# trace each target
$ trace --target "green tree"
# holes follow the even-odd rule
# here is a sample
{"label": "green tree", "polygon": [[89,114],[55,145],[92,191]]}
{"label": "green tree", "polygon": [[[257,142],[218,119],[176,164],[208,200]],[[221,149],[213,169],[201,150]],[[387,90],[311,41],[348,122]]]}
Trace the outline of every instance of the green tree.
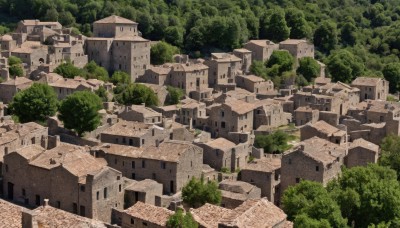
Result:
{"label": "green tree", "polygon": [[400,63],[388,63],[384,68],[382,72],[384,76],[384,77],[389,83],[389,89],[390,93],[395,93],[400,90]]}
{"label": "green tree", "polygon": [[13,65],[9,67],[9,72],[12,77],[17,77],[15,76],[22,77],[24,74],[24,72],[21,66],[22,65],[15,64],[17,65]]}
{"label": "green tree", "polygon": [[114,72],[110,80],[114,85],[121,84],[129,84],[131,82],[131,78],[130,75],[125,72],[121,71],[117,71],[115,72]]}
{"label": "green tree", "polygon": [[95,129],[99,126],[101,122],[101,118],[99,112],[103,108],[101,99],[95,94],[91,92],[87,91],[80,91],[72,94],[66,97],[61,103],[59,109],[59,113],[58,118],[63,121],[64,125],[67,129],[71,129],[76,131],[80,137],[84,132],[91,131]]}
{"label": "green tree", "polygon": [[[115,96],[115,97],[118,102],[122,104],[129,105],[134,104],[139,105],[145,103],[146,106],[149,106],[158,105],[158,98],[154,91],[150,88],[142,84],[138,84],[134,83],[136,84],[130,84],[118,91],[120,93]],[[114,93],[116,92],[114,89]]]}
{"label": "green tree", "polygon": [[384,138],[380,146],[381,146],[381,156],[379,162],[380,164],[384,166],[388,166],[397,172],[397,176],[400,177],[400,136],[394,135],[389,135]]}
{"label": "green tree", "polygon": [[106,69],[105,68],[98,65],[93,61],[91,61],[84,66],[85,76],[88,79],[96,79],[104,81],[108,81],[109,79],[109,75]]}
{"label": "green tree", "polygon": [[334,52],[328,57],[327,66],[328,69],[333,81],[340,81],[345,83],[349,83],[357,77],[362,75],[364,71],[364,65],[361,59],[353,54],[347,50],[340,50]]}
{"label": "green tree", "polygon": [[58,67],[55,68],[54,72],[66,78],[73,78],[76,76],[82,76],[83,72],[82,70],[76,67],[70,62],[60,64]]}
{"label": "green tree", "polygon": [[206,203],[215,204],[219,205],[222,199],[222,194],[218,187],[217,182],[209,182],[205,183],[203,179],[198,179],[192,176],[192,179],[183,187],[182,192],[182,197],[184,202],[189,204],[192,207],[196,208],[201,206]]}
{"label": "green tree", "polygon": [[334,49],[338,42],[338,40],[337,35],[338,37],[337,27],[336,23],[335,23],[331,21],[323,21],[315,31],[314,34],[314,45],[322,51],[328,53],[332,50]]}
{"label": "green tree", "polygon": [[184,29],[179,27],[180,26],[169,26],[171,27],[167,27],[165,31],[165,40],[166,42],[178,47],[183,47],[184,39]]}
{"label": "green tree", "polygon": [[308,24],[302,11],[295,8],[289,8],[286,12],[286,18],[287,24],[290,28],[290,38],[295,39],[297,39],[310,38],[311,34],[311,28]]}
{"label": "green tree", "polygon": [[103,102],[107,102],[109,100],[108,97],[108,93],[106,89],[105,90],[104,86],[100,86],[98,90],[95,91],[95,94],[100,97]]}
{"label": "green tree", "polygon": [[22,64],[22,60],[19,58],[14,56],[10,56],[8,59],[8,63],[11,67],[13,65],[17,65]]}
{"label": "green tree", "polygon": [[171,216],[168,218],[167,225],[168,228],[196,228],[198,227],[198,223],[195,221],[193,217],[189,211],[184,214],[182,209],[180,208],[178,208],[176,212]]}
{"label": "green tree", "polygon": [[169,96],[168,102],[166,102],[170,105],[178,104],[180,100],[184,97],[184,91],[182,89],[170,86],[167,87],[167,88]]}
{"label": "green tree", "polygon": [[293,68],[294,63],[294,59],[292,55],[287,51],[279,51],[275,50],[270,57],[270,58],[267,63],[266,66],[270,68],[277,64],[280,75],[281,74],[286,71],[291,71]]}
{"label": "green tree", "polygon": [[316,60],[310,57],[305,57],[300,59],[299,60],[299,66],[297,70],[297,74],[303,75],[305,79],[309,82],[311,82],[315,77],[319,76],[320,72],[320,66]]}
{"label": "green tree", "polygon": [[260,61],[254,60],[251,65],[250,68],[250,72],[255,75],[258,76],[265,78],[267,78],[267,69],[264,62]]}
{"label": "green tree", "polygon": [[373,164],[366,167],[354,167],[350,169],[345,169],[340,177],[336,180],[328,184],[328,188],[332,196],[338,203],[344,216],[348,218],[349,223],[354,223],[356,227],[367,227],[370,225],[377,225],[383,222],[396,222],[400,217],[400,185],[397,179],[396,172],[387,167],[384,167]]}
{"label": "green tree", "polygon": [[285,13],[281,10],[274,10],[273,14],[270,17],[269,22],[267,26],[266,31],[267,38],[273,41],[274,42],[279,42],[285,40],[289,38],[290,30],[286,23],[285,17]]}
{"label": "green tree", "polygon": [[[327,190],[320,183],[309,181],[301,181],[300,183],[285,190],[283,194],[282,201],[283,209],[288,216],[289,220],[295,221],[295,226],[300,228],[304,224],[316,224],[309,227],[346,227],[347,220],[342,217],[340,209],[338,205],[330,196]],[[331,226],[322,226],[325,224],[329,224]]]}
{"label": "green tree", "polygon": [[45,121],[47,117],[54,116],[57,110],[58,100],[53,88],[45,84],[34,83],[31,87],[25,90],[19,92],[14,96],[12,101],[9,106],[12,113],[18,117],[20,122]]}
{"label": "green tree", "polygon": [[357,40],[358,30],[355,24],[350,22],[346,22],[342,27],[340,31],[341,33],[341,39],[343,43],[351,46],[355,45]]}
{"label": "green tree", "polygon": [[155,65],[161,65],[167,62],[173,62],[173,55],[177,54],[179,53],[179,49],[176,47],[169,44],[165,42],[162,41],[153,46],[152,45],[150,55],[151,53],[151,63]]}
{"label": "green tree", "polygon": [[263,148],[265,153],[282,153],[287,150],[291,148],[291,147],[292,146],[288,145],[288,142],[292,137],[286,133],[280,130],[278,130],[271,134],[267,135],[256,135],[255,142],[255,146],[259,148]]}

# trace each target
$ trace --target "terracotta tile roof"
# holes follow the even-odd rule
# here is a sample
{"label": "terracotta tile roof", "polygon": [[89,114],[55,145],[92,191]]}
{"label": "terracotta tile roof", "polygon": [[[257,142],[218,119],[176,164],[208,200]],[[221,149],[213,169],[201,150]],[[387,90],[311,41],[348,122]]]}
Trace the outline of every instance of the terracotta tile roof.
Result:
{"label": "terracotta tile roof", "polygon": [[225,214],[221,220],[220,224],[226,225],[228,227],[274,227],[279,224],[285,222],[287,216],[281,209],[270,202],[266,198],[262,198],[257,200],[253,199],[246,200],[244,203],[230,212]]}
{"label": "terracotta tile roof", "polygon": [[272,172],[281,168],[281,158],[277,158],[268,158],[256,159],[252,162],[248,163],[245,168],[241,169],[244,170],[248,170],[264,172]]}
{"label": "terracotta tile roof", "polygon": [[212,148],[219,149],[223,151],[226,151],[231,149],[235,147],[236,145],[236,144],[224,138],[221,137],[214,140],[207,142],[206,145]]}
{"label": "terracotta tile roof", "polygon": [[243,193],[239,193],[223,190],[221,190],[221,194],[223,198],[226,198],[234,200],[244,201],[248,199],[247,195]]}
{"label": "terracotta tile roof", "polygon": [[29,79],[24,77],[17,77],[14,79],[12,79],[2,83],[0,84],[5,85],[12,85],[16,86],[26,84],[31,84],[33,83],[32,80]]}
{"label": "terracotta tile roof", "polygon": [[138,181],[124,189],[127,190],[128,190],[140,192],[147,192],[148,190],[153,188],[158,185],[163,185],[153,180],[149,179],[144,179],[146,180]]}
{"label": "terracotta tile roof", "polygon": [[[40,167],[49,170],[61,166],[67,170],[72,174],[80,178],[80,182],[84,182],[88,174],[92,174],[98,172],[107,167],[106,161],[102,159],[97,159],[92,156],[82,147],[64,143],[61,143],[60,145],[52,149],[44,151],[29,162],[30,165]],[[28,148],[24,148],[21,150],[25,150]],[[18,149],[16,152],[20,153]],[[27,146],[32,148],[32,146]]]}
{"label": "terracotta tile roof", "polygon": [[223,180],[223,181],[219,183],[219,189],[235,193],[246,194],[252,191],[255,187],[256,186],[252,185],[249,183],[241,181],[229,180]]}
{"label": "terracotta tile roof", "polygon": [[33,210],[35,214],[34,218],[37,223],[38,227],[45,228],[63,227],[70,228],[74,227],[99,228],[107,228],[106,224],[96,220],[79,216],[50,206],[42,206]]}
{"label": "terracotta tile roof", "polygon": [[150,108],[146,107],[143,105],[132,105],[131,108],[131,110],[135,110],[133,111],[143,114],[144,117],[154,117],[161,116],[162,114],[157,112],[154,110]]}
{"label": "terracotta tile roof", "polygon": [[107,17],[100,20],[93,22],[96,24],[137,24],[137,23],[128,19],[114,15]]}
{"label": "terracotta tile roof", "polygon": [[237,62],[242,60],[236,56],[232,54],[226,53],[211,53],[212,59],[213,60],[219,62]]}
{"label": "terracotta tile roof", "polygon": [[301,43],[307,43],[307,41],[303,39],[287,39],[287,40],[280,42],[280,44],[289,45],[297,45]]}
{"label": "terracotta tile roof", "polygon": [[151,129],[153,125],[151,125],[139,122],[132,121],[128,121],[120,120],[120,121],[109,128],[103,131],[102,134],[116,135],[123,136],[127,136],[134,137],[141,136],[145,134]]}
{"label": "terracotta tile roof", "polygon": [[9,228],[22,228],[22,212],[23,208],[21,207],[6,201],[0,199],[0,227]]}
{"label": "terracotta tile roof", "polygon": [[139,201],[137,203],[123,212],[124,213],[133,217],[136,218],[161,226],[166,226],[169,217],[174,214],[174,212],[162,207],[159,207],[144,203],[143,203]]}
{"label": "terracotta tile roof", "polygon": [[178,64],[173,64],[172,69],[173,71],[177,71],[182,72],[180,71],[187,72],[192,72],[200,70],[207,70],[208,68],[208,66],[207,66],[202,63],[190,63],[184,64],[176,63]]}
{"label": "terracotta tile roof", "polygon": [[254,104],[251,104],[243,101],[232,99],[226,99],[224,105],[225,105],[231,108],[232,111],[237,113],[238,114],[244,114],[253,111],[255,108]]}
{"label": "terracotta tile roof", "polygon": [[93,79],[87,80],[83,78],[79,77],[75,77],[74,79],[66,78],[61,78],[57,76],[53,77],[51,82],[47,84],[52,87],[63,88],[76,89],[81,86],[82,86],[88,89],[97,89],[99,86],[105,84],[102,81]]}
{"label": "terracotta tile roof", "polygon": [[374,77],[358,77],[350,84],[353,86],[374,86],[378,84],[379,82],[379,81],[383,80],[382,78]]}
{"label": "terracotta tile roof", "polygon": [[42,49],[43,51],[47,51],[47,46],[43,46],[39,41],[27,41],[23,43],[22,44],[20,47],[13,50],[12,49],[12,53],[23,53],[25,54],[34,52],[36,50]]}
{"label": "terracotta tile roof", "polygon": [[190,211],[194,218],[196,222],[198,222],[202,227],[209,228],[214,228],[218,227],[218,225],[223,216],[228,213],[231,213],[232,210],[228,209],[218,206],[206,203],[205,205],[196,209],[191,208]]}
{"label": "terracotta tile roof", "polygon": [[317,137],[314,137],[300,142],[298,146],[285,153],[285,154],[289,154],[293,152],[299,152],[312,159],[320,162],[326,165],[332,163],[336,161],[338,157],[342,156],[342,157],[346,154],[346,149],[342,146]]}
{"label": "terracotta tile roof", "polygon": [[379,151],[379,146],[373,143],[368,141],[361,138],[357,139],[352,142],[350,142],[349,149],[349,150],[354,148],[361,147],[370,150],[375,151],[377,154]]}
{"label": "terracotta tile roof", "polygon": [[240,49],[234,49],[233,52],[246,53],[251,53],[251,51],[247,49],[243,48],[238,48]]}
{"label": "terracotta tile roof", "polygon": [[150,40],[148,40],[142,37],[138,36],[121,36],[123,37],[118,37],[114,38],[114,40],[119,41],[125,41],[140,42],[150,42]]}
{"label": "terracotta tile roof", "polygon": [[271,45],[272,45],[276,44],[269,40],[251,40],[247,43],[252,43],[258,45],[258,46],[267,47]]}
{"label": "terracotta tile roof", "polygon": [[169,73],[171,70],[171,66],[169,65],[164,65],[160,66],[152,66],[148,69],[160,75],[165,75],[169,74]]}
{"label": "terracotta tile roof", "polygon": [[142,148],[123,145],[113,144],[105,144],[101,147],[95,148],[103,151],[106,153],[122,156],[134,158],[142,158],[147,159],[164,161],[173,162],[179,162],[180,157],[184,154],[190,149],[195,149],[201,151],[201,149],[194,145],[189,142],[182,141],[178,141],[170,140],[172,141],[167,141],[160,143],[158,147],[156,146],[140,147]]}
{"label": "terracotta tile roof", "polygon": [[3,41],[12,41],[13,40],[11,35],[6,34],[6,35],[1,36],[0,40],[1,39]]}
{"label": "terracotta tile roof", "polygon": [[253,82],[263,82],[266,80],[261,77],[253,75],[243,75],[238,77],[243,78]]}
{"label": "terracotta tile roof", "polygon": [[21,21],[25,26],[40,25],[57,25],[61,26],[62,25],[58,22],[42,22],[38,20],[23,20]]}
{"label": "terracotta tile roof", "polygon": [[313,124],[306,124],[311,127],[314,128],[318,131],[327,135],[327,136],[336,135],[342,135],[346,134],[346,132],[335,127],[329,124],[322,120],[319,121]]}

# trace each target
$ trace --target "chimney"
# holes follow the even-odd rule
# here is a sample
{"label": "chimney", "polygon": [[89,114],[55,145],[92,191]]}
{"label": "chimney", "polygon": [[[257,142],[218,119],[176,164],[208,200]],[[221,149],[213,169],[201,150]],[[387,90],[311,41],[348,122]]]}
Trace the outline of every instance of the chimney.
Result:
{"label": "chimney", "polygon": [[44,207],[49,206],[49,199],[44,199]]}

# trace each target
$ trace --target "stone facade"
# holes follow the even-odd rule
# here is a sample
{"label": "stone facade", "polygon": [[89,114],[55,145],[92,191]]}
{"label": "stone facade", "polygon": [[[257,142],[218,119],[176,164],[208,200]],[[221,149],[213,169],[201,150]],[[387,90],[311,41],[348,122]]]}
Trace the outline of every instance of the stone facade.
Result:
{"label": "stone facade", "polygon": [[254,111],[254,129],[261,130],[269,130],[277,128],[281,126],[286,125],[291,121],[292,115],[283,111],[283,107],[281,102],[275,100],[269,99],[261,100],[254,103],[257,108]]}
{"label": "stone facade", "polygon": [[261,61],[263,62],[269,59],[272,54],[273,51],[279,49],[279,44],[276,44],[271,41],[267,40],[250,40],[249,42],[244,45],[244,48],[251,51],[252,53],[252,60]]}
{"label": "stone facade", "polygon": [[150,108],[146,107],[143,103],[143,105],[139,105],[125,106],[125,109],[117,116],[120,118],[127,121],[135,121],[147,124],[160,124],[162,120],[162,114],[155,111]]}
{"label": "stone facade", "polygon": [[314,58],[314,45],[309,43],[305,40],[292,39],[288,39],[279,43],[279,49],[287,50],[292,55],[297,59],[299,59],[305,57],[310,57]]}
{"label": "stone facade", "polygon": [[218,85],[235,84],[235,77],[240,73],[242,66],[242,60],[234,55],[226,53],[211,53],[211,58],[203,63],[209,67],[208,74],[208,83],[210,87],[218,87]]}
{"label": "stone facade", "polygon": [[325,186],[329,181],[337,177],[341,171],[341,167],[344,163],[344,159],[346,152],[346,147],[338,145],[317,137],[315,137],[302,141],[298,146],[283,154],[281,166],[281,192],[284,192],[288,187],[296,184],[303,180],[309,180],[319,182]]}
{"label": "stone facade", "polygon": [[351,84],[351,86],[358,88],[360,91],[360,101],[363,101],[368,99],[375,100],[383,100],[385,101],[389,92],[389,82],[382,78],[357,77]]}
{"label": "stone facade", "polygon": [[345,158],[345,165],[349,168],[357,166],[365,166],[370,163],[377,163],[378,159],[379,151],[379,146],[363,139],[357,139],[352,142],[351,142],[349,146],[348,153]]}
{"label": "stone facade", "polygon": [[203,154],[202,149],[187,142],[179,141],[169,141],[158,144],[158,146],[149,146],[145,148],[107,144],[98,148],[91,149],[96,157],[105,157],[109,166],[118,170],[126,177],[136,180],[152,179],[162,184],[164,193],[175,193],[181,190],[192,177],[200,178],[202,171],[202,164]]}
{"label": "stone facade", "polygon": [[127,209],[122,212],[122,227],[127,228],[159,228],[166,227],[167,222],[169,217],[174,214],[174,212],[164,208],[151,205],[139,202],[133,206]]}
{"label": "stone facade", "polygon": [[139,36],[140,34],[137,28],[138,24],[137,23],[115,15],[94,22],[93,27],[94,37],[87,38],[86,45],[86,50],[90,61],[93,60],[99,65],[105,67],[110,72],[119,71],[123,71],[131,75],[132,81],[135,81],[139,76],[144,75],[145,71],[150,65],[150,41]]}
{"label": "stone facade", "polygon": [[22,77],[15,77],[17,78],[1,83],[0,84],[0,92],[1,90],[0,96],[0,100],[5,103],[10,103],[17,92],[24,90],[30,87],[33,83],[32,81],[26,78]]}
{"label": "stone facade", "polygon": [[313,124],[307,124],[300,129],[301,137],[301,141],[312,138],[315,136],[329,141],[333,143],[339,144],[343,144],[347,142],[346,137],[346,131],[337,128],[321,120]]}
{"label": "stone facade", "polygon": [[223,181],[219,183],[219,189],[220,189],[222,193],[222,197],[221,206],[225,208],[232,209],[233,209],[239,206],[247,200],[250,199],[260,199],[261,197],[261,189],[255,186],[245,182],[239,181],[227,180],[223,180]]}
{"label": "stone facade", "polygon": [[252,63],[252,53],[251,51],[244,48],[239,48],[241,49],[234,49],[233,52],[234,55],[241,59],[242,65],[241,71],[244,73],[248,73],[250,71],[250,67]]}
{"label": "stone facade", "polygon": [[119,208],[123,208],[123,194],[121,173],[111,168],[107,167],[105,163],[92,157],[83,147],[74,146],[69,144],[60,144],[51,149],[46,150],[41,147],[36,145],[32,145],[18,149],[16,152],[10,153],[4,157],[5,172],[3,176],[4,178],[4,192],[8,199],[31,206],[39,206],[43,199],[50,199],[50,205],[57,208],[86,217],[100,220],[106,222],[111,222],[111,207]]}
{"label": "stone facade", "polygon": [[309,123],[313,124],[316,123],[319,119],[319,111],[311,108],[307,106],[303,106],[298,108],[297,108],[294,113],[295,124],[296,126],[300,126]]}
{"label": "stone facade", "polygon": [[236,78],[236,83],[238,87],[242,88],[254,93],[259,94],[267,95],[268,94],[273,94],[275,93],[274,86],[273,82],[270,80],[267,81],[260,77],[253,75],[238,75]]}

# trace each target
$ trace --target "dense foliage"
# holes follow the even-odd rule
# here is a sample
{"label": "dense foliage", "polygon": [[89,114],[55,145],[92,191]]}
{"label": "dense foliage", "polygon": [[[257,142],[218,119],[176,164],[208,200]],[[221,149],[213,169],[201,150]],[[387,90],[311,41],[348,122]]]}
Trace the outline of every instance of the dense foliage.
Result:
{"label": "dense foliage", "polygon": [[193,217],[189,211],[184,214],[182,209],[180,208],[178,208],[175,213],[171,216],[169,218],[167,222],[167,227],[170,228],[197,228],[198,226],[197,222],[195,221]]}
{"label": "dense foliage", "polygon": [[12,56],[11,55],[8,59],[9,67],[10,65],[9,70],[10,76],[14,77],[19,77],[23,76],[24,72],[22,66],[22,60],[20,58]]}
{"label": "dense foliage", "polygon": [[112,76],[110,80],[114,85],[121,84],[129,84],[131,82],[131,78],[130,75],[125,72],[121,71],[115,71]]}
{"label": "dense foliage", "polygon": [[381,146],[381,156],[379,161],[381,165],[386,166],[388,166],[397,172],[397,176],[400,177],[400,136],[394,135],[390,135],[386,137],[385,137],[380,146]]}
{"label": "dense foliage", "polygon": [[31,87],[25,90],[19,92],[14,96],[12,101],[9,106],[9,108],[13,114],[17,116],[20,122],[25,123],[25,122],[38,121],[42,122],[46,120],[46,118],[50,116],[54,116],[57,110],[58,100],[53,88],[45,84],[34,83]]}
{"label": "dense foliage", "polygon": [[299,59],[299,66],[297,69],[297,74],[301,75],[309,82],[314,81],[312,80],[318,76],[319,76],[320,70],[321,69],[319,64],[318,64],[316,60],[310,57],[306,57]]}
{"label": "dense foliage", "polygon": [[173,55],[177,54],[179,53],[179,49],[176,47],[169,44],[165,42],[162,41],[154,45],[152,45],[150,53],[151,55],[151,64],[157,65],[161,65],[167,62],[173,62]]}
{"label": "dense foliage", "polygon": [[73,78],[77,76],[80,76],[86,79],[96,79],[104,81],[108,81],[109,79],[109,75],[107,71],[104,67],[98,66],[93,60],[85,65],[83,69],[81,69],[75,66],[70,62],[63,63],[54,69],[54,72],[61,75],[66,78]]}
{"label": "dense foliage", "polygon": [[[1,0],[0,4],[2,27],[0,27],[0,34],[15,28],[15,24],[19,19],[34,18],[45,20],[59,21],[65,26],[72,26],[77,28],[85,35],[91,35],[91,25],[94,21],[114,14],[122,16],[135,21],[139,23],[139,29],[145,38],[153,40],[163,40],[179,48],[184,52],[194,55],[200,53],[205,54],[218,50],[228,51],[241,45],[251,39],[270,39],[276,41],[280,41],[287,38],[307,38],[316,44],[317,59],[328,64],[328,57],[341,48],[352,54],[343,61],[337,61],[342,56],[330,57],[329,59],[333,66],[329,68],[335,80],[341,80],[348,81],[352,78],[363,74],[381,76],[384,68],[387,64],[398,62],[400,54],[400,43],[398,37],[400,33],[400,0],[377,1],[373,0],[343,1],[331,0],[308,1],[302,0],[273,0],[269,1],[255,0],[120,0],[113,1],[107,0],[90,0],[86,1],[66,0]],[[355,61],[358,70],[351,72],[346,68],[348,61]],[[337,72],[335,66],[340,66]]]}
{"label": "dense foliage", "polygon": [[196,208],[201,206],[206,203],[215,204],[220,204],[222,199],[222,194],[218,187],[217,183],[212,181],[210,182],[204,182],[203,178],[199,179],[193,177],[182,189],[182,198],[185,203],[192,207]]}
{"label": "dense foliage", "polygon": [[255,146],[259,148],[263,148],[265,153],[275,153],[273,154],[282,153],[291,148],[291,145],[288,145],[288,141],[294,137],[280,130],[279,130],[267,135],[256,135],[255,142]]}
{"label": "dense foliage", "polygon": [[329,182],[327,188],[323,188],[322,184],[310,181],[302,181],[297,185],[289,187],[284,193],[282,201],[284,211],[288,214],[288,218],[294,222],[296,227],[398,227],[400,224],[400,185],[397,179],[396,172],[390,168],[374,164],[363,167],[354,167],[350,169],[345,168],[340,177]]}
{"label": "dense foliage", "polygon": [[171,105],[178,104],[179,102],[184,96],[185,95],[183,90],[179,88],[170,86],[168,86],[167,89],[168,93],[168,97],[167,104]]}
{"label": "dense foliage", "polygon": [[101,99],[94,93],[87,91],[80,91],[72,94],[65,98],[61,103],[59,109],[59,113],[58,117],[64,124],[65,128],[73,130],[80,136],[85,132],[91,131],[97,128],[100,124],[100,117],[99,110],[103,108]]}
{"label": "dense foliage", "polygon": [[159,101],[157,96],[154,91],[150,88],[142,84],[138,84],[134,83],[136,84],[132,84],[126,85],[127,84],[117,86],[114,90],[115,98],[120,104],[129,105],[136,104],[134,105],[139,105],[144,103],[147,106],[157,106]]}

